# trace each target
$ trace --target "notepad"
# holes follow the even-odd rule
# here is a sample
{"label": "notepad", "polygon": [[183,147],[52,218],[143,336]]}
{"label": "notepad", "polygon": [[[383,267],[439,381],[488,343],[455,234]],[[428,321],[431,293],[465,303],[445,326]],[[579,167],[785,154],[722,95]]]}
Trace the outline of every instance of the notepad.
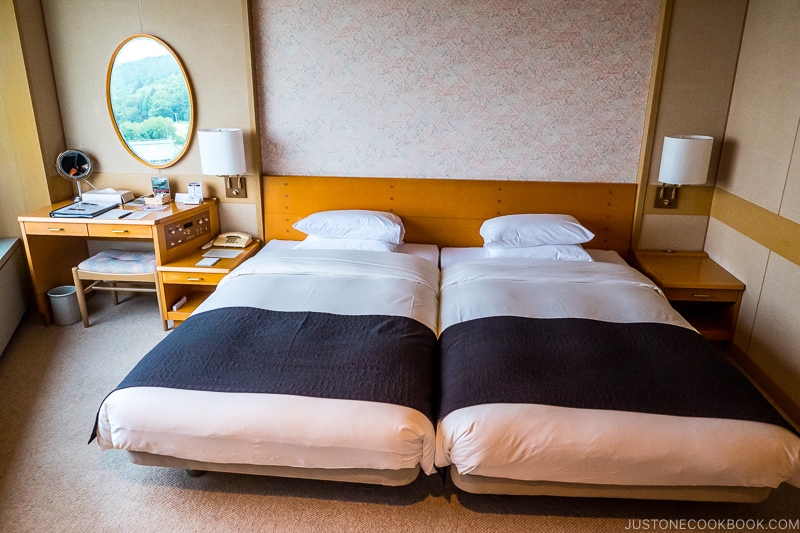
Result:
{"label": "notepad", "polygon": [[208,257],[203,259],[202,259],[195,264],[195,266],[214,266],[220,259],[221,258]]}
{"label": "notepad", "polygon": [[234,258],[241,254],[243,250],[220,249],[216,249],[212,248],[212,249],[204,253],[202,257],[211,258]]}

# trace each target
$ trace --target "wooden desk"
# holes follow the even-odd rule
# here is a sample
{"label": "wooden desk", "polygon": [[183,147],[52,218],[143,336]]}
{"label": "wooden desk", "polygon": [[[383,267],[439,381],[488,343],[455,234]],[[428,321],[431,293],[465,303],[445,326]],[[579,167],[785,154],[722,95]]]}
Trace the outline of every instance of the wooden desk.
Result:
{"label": "wooden desk", "polygon": [[745,285],[721,266],[709,258],[705,252],[670,252],[646,250],[634,251],[634,266],[656,283],[676,310],[706,338],[713,341],[729,341],[733,338],[742,297]]}
{"label": "wooden desk", "polygon": [[[87,241],[91,239],[148,241],[153,243],[157,265],[171,262],[198,249],[219,232],[218,206],[215,198],[198,205],[187,205],[172,202],[166,210],[150,212],[144,219],[54,218],[49,216],[50,211],[68,205],[69,201],[51,205],[18,217],[22,233],[38,309],[48,325],[52,322],[52,312],[46,292],[54,287],[74,284],[70,269],[89,257]],[[140,210],[135,207],[124,209],[134,211]]]}

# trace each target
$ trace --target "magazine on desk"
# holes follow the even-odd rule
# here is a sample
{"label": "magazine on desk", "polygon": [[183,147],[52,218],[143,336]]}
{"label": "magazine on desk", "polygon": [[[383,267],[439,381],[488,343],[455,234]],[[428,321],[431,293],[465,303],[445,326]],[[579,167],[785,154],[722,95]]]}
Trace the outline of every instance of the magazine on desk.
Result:
{"label": "magazine on desk", "polygon": [[111,210],[119,206],[119,203],[105,203],[79,202],[74,203],[50,212],[50,217],[57,218],[91,218]]}

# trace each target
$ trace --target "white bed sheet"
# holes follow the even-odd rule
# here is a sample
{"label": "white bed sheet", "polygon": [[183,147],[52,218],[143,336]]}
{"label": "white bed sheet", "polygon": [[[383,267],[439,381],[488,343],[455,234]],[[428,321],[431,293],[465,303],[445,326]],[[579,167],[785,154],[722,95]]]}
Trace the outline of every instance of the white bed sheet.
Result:
{"label": "white bed sheet", "polygon": [[[414,468],[418,463],[427,474],[434,472],[434,426],[421,412],[402,406],[351,400],[337,400],[273,394],[229,393],[141,387],[118,390],[109,395],[101,406],[98,419],[98,443],[101,449],[124,449],[213,463],[236,463],[334,469],[354,468],[393,469]],[[260,253],[227,276],[196,313],[230,305],[250,305],[267,309],[320,311],[351,315],[376,313],[415,318],[436,332],[439,272],[435,264],[413,255],[357,251],[290,251]]]}
{"label": "white bed sheet", "polygon": [[[647,485],[693,485],[775,487],[785,480],[800,487],[800,438],[783,428],[757,422],[694,418],[603,410],[586,410],[530,404],[487,404],[460,409],[447,415],[438,425],[436,439],[436,466],[455,465],[459,473],[524,480],[598,484]],[[670,306],[654,285],[634,270],[618,264],[536,260],[484,259],[458,262],[442,270],[442,332],[450,324],[484,316],[510,315],[536,317],[576,316],[618,322],[654,321],[690,327]]]}

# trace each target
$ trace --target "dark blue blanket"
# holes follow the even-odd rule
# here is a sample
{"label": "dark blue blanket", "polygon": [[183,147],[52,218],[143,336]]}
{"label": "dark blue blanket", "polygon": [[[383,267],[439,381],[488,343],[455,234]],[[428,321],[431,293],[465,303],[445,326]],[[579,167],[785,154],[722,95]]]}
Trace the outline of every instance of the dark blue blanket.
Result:
{"label": "dark blue blanket", "polygon": [[281,312],[241,307],[208,311],[190,317],[146,355],[119,385],[117,389],[140,386],[226,392],[270,393],[389,403],[414,408],[434,420],[434,395],[438,368],[436,336],[429,328],[411,318],[390,316],[347,316],[313,312]]}
{"label": "dark blue blanket", "polygon": [[653,323],[614,323],[578,318],[554,319],[537,319],[505,316],[475,319],[448,327],[440,336],[442,366],[440,419],[459,408],[488,403],[528,403],[590,409],[603,409],[683,416],[751,420],[778,425],[794,431],[750,381],[696,332],[677,326]]}

